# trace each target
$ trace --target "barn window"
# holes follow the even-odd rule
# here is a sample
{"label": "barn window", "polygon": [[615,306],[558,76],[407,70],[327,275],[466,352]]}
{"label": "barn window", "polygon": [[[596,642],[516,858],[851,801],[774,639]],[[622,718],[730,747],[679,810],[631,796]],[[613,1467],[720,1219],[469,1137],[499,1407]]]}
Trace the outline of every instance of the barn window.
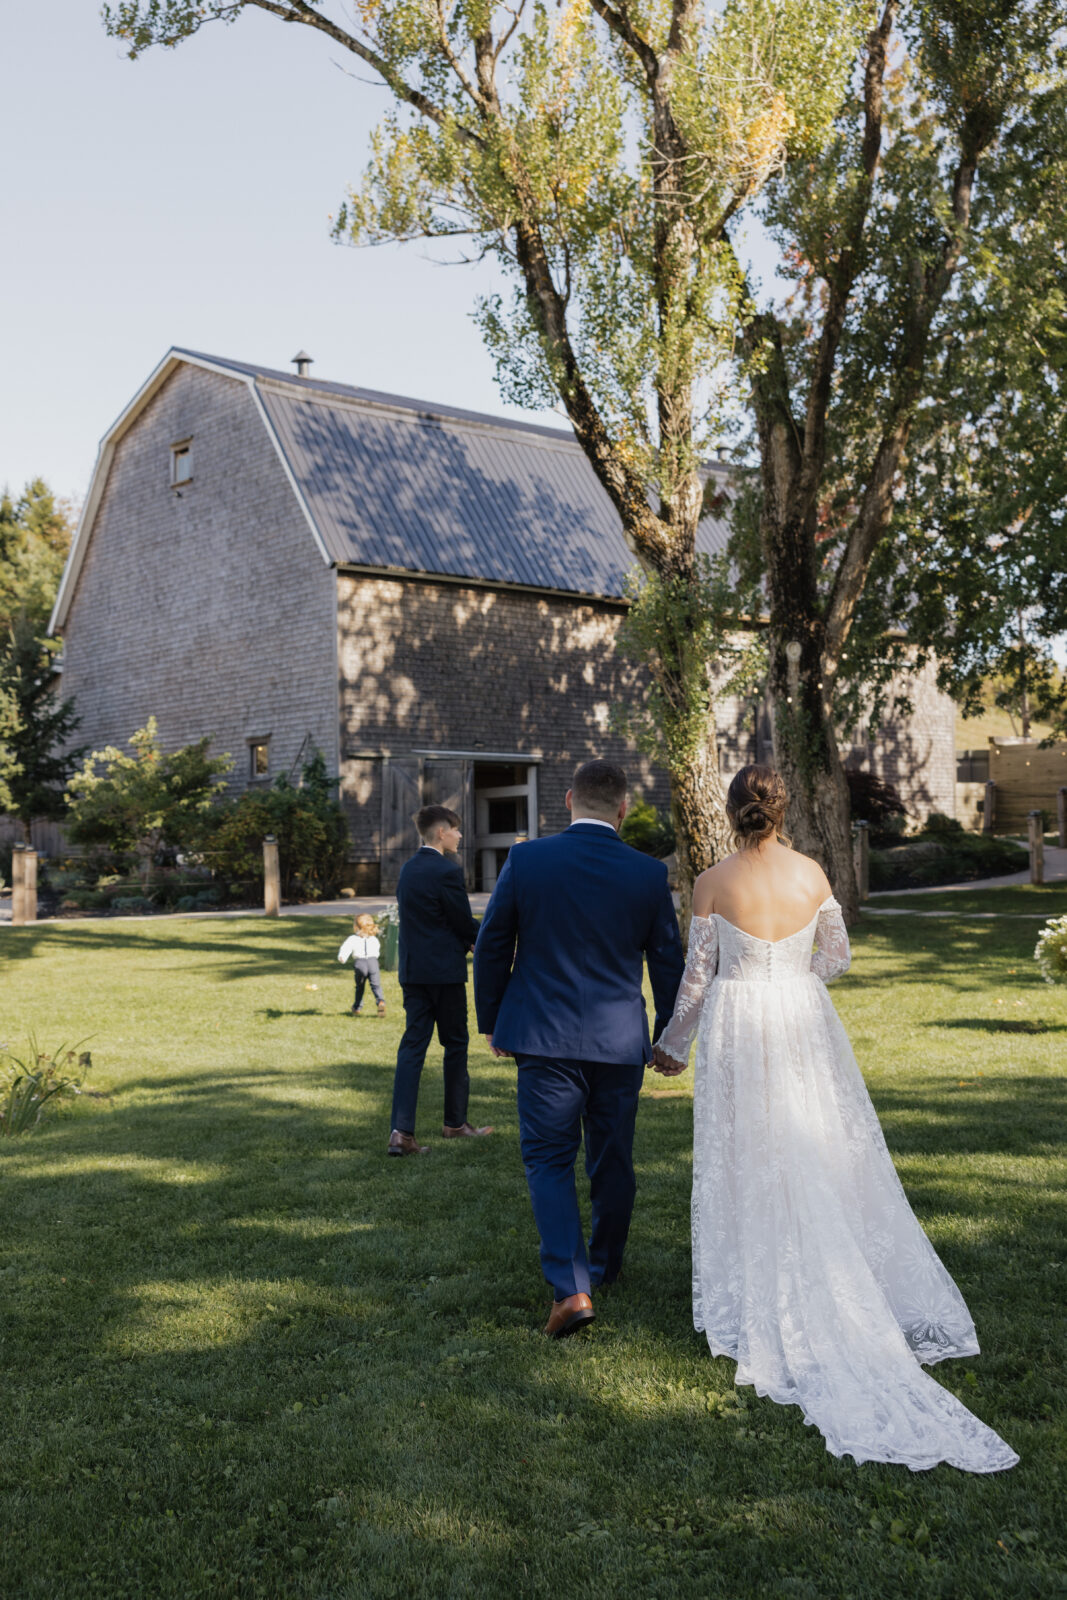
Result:
{"label": "barn window", "polygon": [[251,741],[249,745],[249,777],[250,781],[262,780],[269,775],[269,739]]}
{"label": "barn window", "polygon": [[177,487],[192,481],[192,458],[191,441],[187,440],[171,447],[171,485]]}

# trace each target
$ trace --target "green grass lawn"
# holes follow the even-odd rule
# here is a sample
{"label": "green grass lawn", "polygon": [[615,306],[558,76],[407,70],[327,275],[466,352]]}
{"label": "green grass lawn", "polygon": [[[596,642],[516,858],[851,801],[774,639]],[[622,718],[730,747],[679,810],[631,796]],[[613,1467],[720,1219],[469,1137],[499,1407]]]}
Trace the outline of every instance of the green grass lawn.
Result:
{"label": "green grass lawn", "polygon": [[[1067,914],[1067,884],[1054,883],[1039,885],[1021,884],[989,889],[891,893],[879,894],[868,903],[871,909],[889,908],[925,911],[945,911],[958,915],[998,913],[1046,918]],[[1034,922],[1035,938],[1039,923]]]}
{"label": "green grass lawn", "polygon": [[518,1152],[512,1069],[474,1048],[472,1115],[499,1130],[484,1144],[442,1144],[439,1053],[426,1075],[419,1130],[435,1147],[424,1160],[385,1160],[392,1067],[401,1014],[395,976],[386,975],[388,1018],[350,1018],[351,978],[333,959],[348,922],[311,919],[61,923],[0,933],[4,1040],[16,1047],[33,1028],[43,1046],[91,1034],[95,1091],[27,1137],[0,1146],[0,1498],[0,1593],[5,1600],[146,1597],[671,1597],[1046,1597],[1067,1592],[1064,1267],[1067,993],[1039,982],[1031,958],[1034,924],[868,918],[857,935],[854,972],[834,987],[911,1200],[973,1310],[984,1354],[936,1374],[1022,1453],[1015,1472],[988,1478],[835,1461],[797,1413],[733,1390],[733,1363],[713,1359],[691,1325],[689,1298],[690,1089],[652,1079],[637,1124],[638,1204],[624,1282],[599,1297],[595,1329],[556,1345],[539,1335],[548,1307]]}

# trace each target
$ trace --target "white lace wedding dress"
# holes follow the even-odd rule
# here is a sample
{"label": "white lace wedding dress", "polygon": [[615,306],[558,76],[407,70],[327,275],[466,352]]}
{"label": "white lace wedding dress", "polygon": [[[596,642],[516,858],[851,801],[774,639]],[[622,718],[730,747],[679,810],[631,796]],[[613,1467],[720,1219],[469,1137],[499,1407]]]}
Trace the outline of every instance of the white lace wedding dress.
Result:
{"label": "white lace wedding dress", "polygon": [[780,1403],[799,1405],[835,1454],[926,1469],[943,1462],[981,1474],[1010,1468],[1019,1457],[919,1365],[979,1353],[974,1326],[962,1297],[909,1207],[848,1039],[824,985],[850,966],[848,939],[839,904],[829,898],[805,927],[777,943],[758,939],[716,915],[692,919],[688,961],[671,1022],[656,1043],[683,1062],[696,1035],[692,1223],[694,1324],[706,1334],[712,1353],[737,1360],[736,1381]]}

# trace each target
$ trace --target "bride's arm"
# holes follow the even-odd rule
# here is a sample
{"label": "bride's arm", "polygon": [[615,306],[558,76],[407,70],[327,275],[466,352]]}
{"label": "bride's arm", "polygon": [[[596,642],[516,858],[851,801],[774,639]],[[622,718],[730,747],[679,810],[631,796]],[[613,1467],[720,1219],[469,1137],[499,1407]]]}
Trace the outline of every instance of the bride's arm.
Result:
{"label": "bride's arm", "polygon": [[694,916],[691,922],[688,957],[671,1019],[653,1046],[657,1070],[673,1075],[685,1069],[693,1039],[696,1033],[706,990],[717,969],[718,959],[718,930],[714,918],[706,919]]}
{"label": "bride's arm", "polygon": [[851,959],[850,946],[841,908],[835,898],[831,897],[820,907],[815,936],[815,948],[812,956],[811,971],[826,983],[848,971]]}

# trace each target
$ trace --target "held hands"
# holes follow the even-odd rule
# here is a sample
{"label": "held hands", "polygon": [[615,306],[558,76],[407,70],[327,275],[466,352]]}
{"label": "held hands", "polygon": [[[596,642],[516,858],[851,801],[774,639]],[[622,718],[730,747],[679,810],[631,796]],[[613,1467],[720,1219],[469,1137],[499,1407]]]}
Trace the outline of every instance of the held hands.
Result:
{"label": "held hands", "polygon": [[[653,1050],[652,1067],[656,1072],[669,1077],[677,1076],[687,1070],[688,1062],[676,1060],[657,1046]],[[504,1059],[510,1057],[512,1053],[495,1047],[491,1033],[483,1035],[493,1058]]]}
{"label": "held hands", "polygon": [[652,1054],[652,1062],[653,1070],[664,1076],[672,1077],[679,1075],[686,1070],[688,1065],[687,1061],[679,1061],[669,1055],[658,1046],[654,1046]]}

